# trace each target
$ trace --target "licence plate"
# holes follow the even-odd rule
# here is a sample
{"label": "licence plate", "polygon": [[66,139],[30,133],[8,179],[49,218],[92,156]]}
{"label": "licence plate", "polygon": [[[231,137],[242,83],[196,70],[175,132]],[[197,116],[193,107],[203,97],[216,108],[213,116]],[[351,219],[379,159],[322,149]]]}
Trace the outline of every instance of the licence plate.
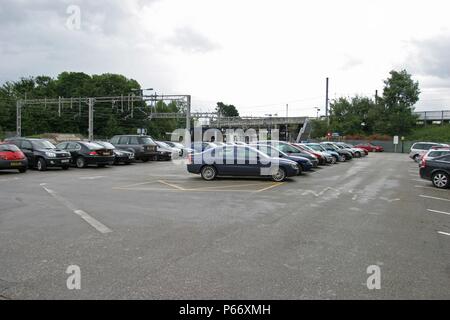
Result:
{"label": "licence plate", "polygon": [[20,162],[12,162],[11,161],[10,166],[20,166],[23,164]]}
{"label": "licence plate", "polygon": [[69,163],[69,160],[61,160],[61,163]]}

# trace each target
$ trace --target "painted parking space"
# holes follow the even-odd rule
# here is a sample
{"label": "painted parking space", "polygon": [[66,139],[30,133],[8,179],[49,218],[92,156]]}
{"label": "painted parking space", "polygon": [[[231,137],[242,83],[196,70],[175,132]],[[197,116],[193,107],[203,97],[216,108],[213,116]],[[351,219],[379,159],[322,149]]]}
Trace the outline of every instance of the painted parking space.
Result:
{"label": "painted parking space", "polygon": [[156,179],[123,186],[114,187],[113,190],[142,191],[160,191],[165,192],[169,191],[188,192],[214,192],[218,193],[222,192],[259,193],[272,190],[286,183],[284,182],[275,182],[264,180],[249,180],[243,179],[239,180],[231,179],[220,179],[206,183],[200,179],[180,179],[166,178],[164,179]]}

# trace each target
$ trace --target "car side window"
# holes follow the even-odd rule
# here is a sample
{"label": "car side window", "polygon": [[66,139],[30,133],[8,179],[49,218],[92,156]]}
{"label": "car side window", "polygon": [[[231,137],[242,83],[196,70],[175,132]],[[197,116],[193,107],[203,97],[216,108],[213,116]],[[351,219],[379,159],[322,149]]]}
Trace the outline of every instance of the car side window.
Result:
{"label": "car side window", "polygon": [[423,145],[421,144],[416,144],[414,145],[413,145],[412,149],[420,149],[418,150],[423,149]]}
{"label": "car side window", "polygon": [[118,144],[119,140],[119,137],[114,137],[109,141],[113,144]]}
{"label": "car side window", "polygon": [[61,143],[56,146],[58,149],[64,149],[62,150],[66,149],[67,145],[67,143],[65,142],[63,143]]}
{"label": "car side window", "polygon": [[24,149],[32,150],[30,149],[32,149],[32,145],[31,142],[27,141],[28,140],[23,140],[21,144],[21,148]]}
{"label": "car side window", "polygon": [[69,143],[68,142],[67,149],[70,150],[80,150],[81,148],[82,147],[78,144],[73,142]]}
{"label": "car side window", "polygon": [[127,137],[120,137],[118,144],[123,145],[128,144],[129,138]]}
{"label": "car side window", "polygon": [[130,137],[128,143],[128,144],[133,145],[138,145],[139,143],[138,137]]}

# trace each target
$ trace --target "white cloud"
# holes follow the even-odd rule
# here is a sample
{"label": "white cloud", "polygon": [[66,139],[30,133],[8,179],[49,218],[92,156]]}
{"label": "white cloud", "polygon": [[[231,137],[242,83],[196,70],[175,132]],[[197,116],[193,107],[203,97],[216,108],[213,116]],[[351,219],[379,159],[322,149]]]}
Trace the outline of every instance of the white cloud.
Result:
{"label": "white cloud", "polygon": [[[353,0],[282,1],[248,0],[244,1],[178,0],[102,0],[98,1],[78,0],[3,0],[0,11],[0,81],[16,79],[21,76],[44,74],[55,75],[64,70],[78,70],[90,73],[117,72],[136,79],[146,86],[153,87],[164,93],[188,93],[194,95],[194,106],[204,110],[218,101],[233,103],[245,114],[284,113],[286,103],[290,102],[290,115],[315,114],[314,107],[323,106],[325,76],[331,79],[331,96],[359,94],[369,95],[382,88],[383,82],[391,69],[408,68],[423,86],[423,99],[418,105],[438,107],[450,104],[450,96],[445,89],[434,90],[436,86],[448,88],[446,79],[450,74],[450,62],[446,55],[450,34],[450,22],[447,18],[449,6],[448,1],[434,0],[427,1],[385,0],[370,2]],[[66,9],[69,4],[79,5],[82,11],[81,31],[70,31],[65,27]]]}

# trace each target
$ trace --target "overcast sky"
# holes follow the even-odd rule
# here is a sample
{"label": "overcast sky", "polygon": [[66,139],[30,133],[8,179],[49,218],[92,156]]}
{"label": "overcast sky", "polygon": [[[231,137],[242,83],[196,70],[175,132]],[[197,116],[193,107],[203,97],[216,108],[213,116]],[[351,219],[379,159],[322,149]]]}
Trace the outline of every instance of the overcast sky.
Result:
{"label": "overcast sky", "polygon": [[[450,109],[450,1],[383,0],[373,1],[352,0],[278,1],[247,0],[0,0],[0,82],[17,79],[23,76],[49,75],[54,76],[63,71],[82,71],[88,73],[120,73],[137,80],[145,87],[154,87],[158,93],[173,94],[192,94],[194,110],[210,111],[218,100],[236,105],[242,115],[284,114],[288,102],[290,115],[315,115],[314,107],[325,107],[325,78],[330,76],[330,98],[355,94],[374,95],[376,89],[381,90],[390,70],[406,68],[421,85],[422,95],[416,109]],[[72,4],[81,9],[80,29],[70,27],[72,11],[67,12]]]}

